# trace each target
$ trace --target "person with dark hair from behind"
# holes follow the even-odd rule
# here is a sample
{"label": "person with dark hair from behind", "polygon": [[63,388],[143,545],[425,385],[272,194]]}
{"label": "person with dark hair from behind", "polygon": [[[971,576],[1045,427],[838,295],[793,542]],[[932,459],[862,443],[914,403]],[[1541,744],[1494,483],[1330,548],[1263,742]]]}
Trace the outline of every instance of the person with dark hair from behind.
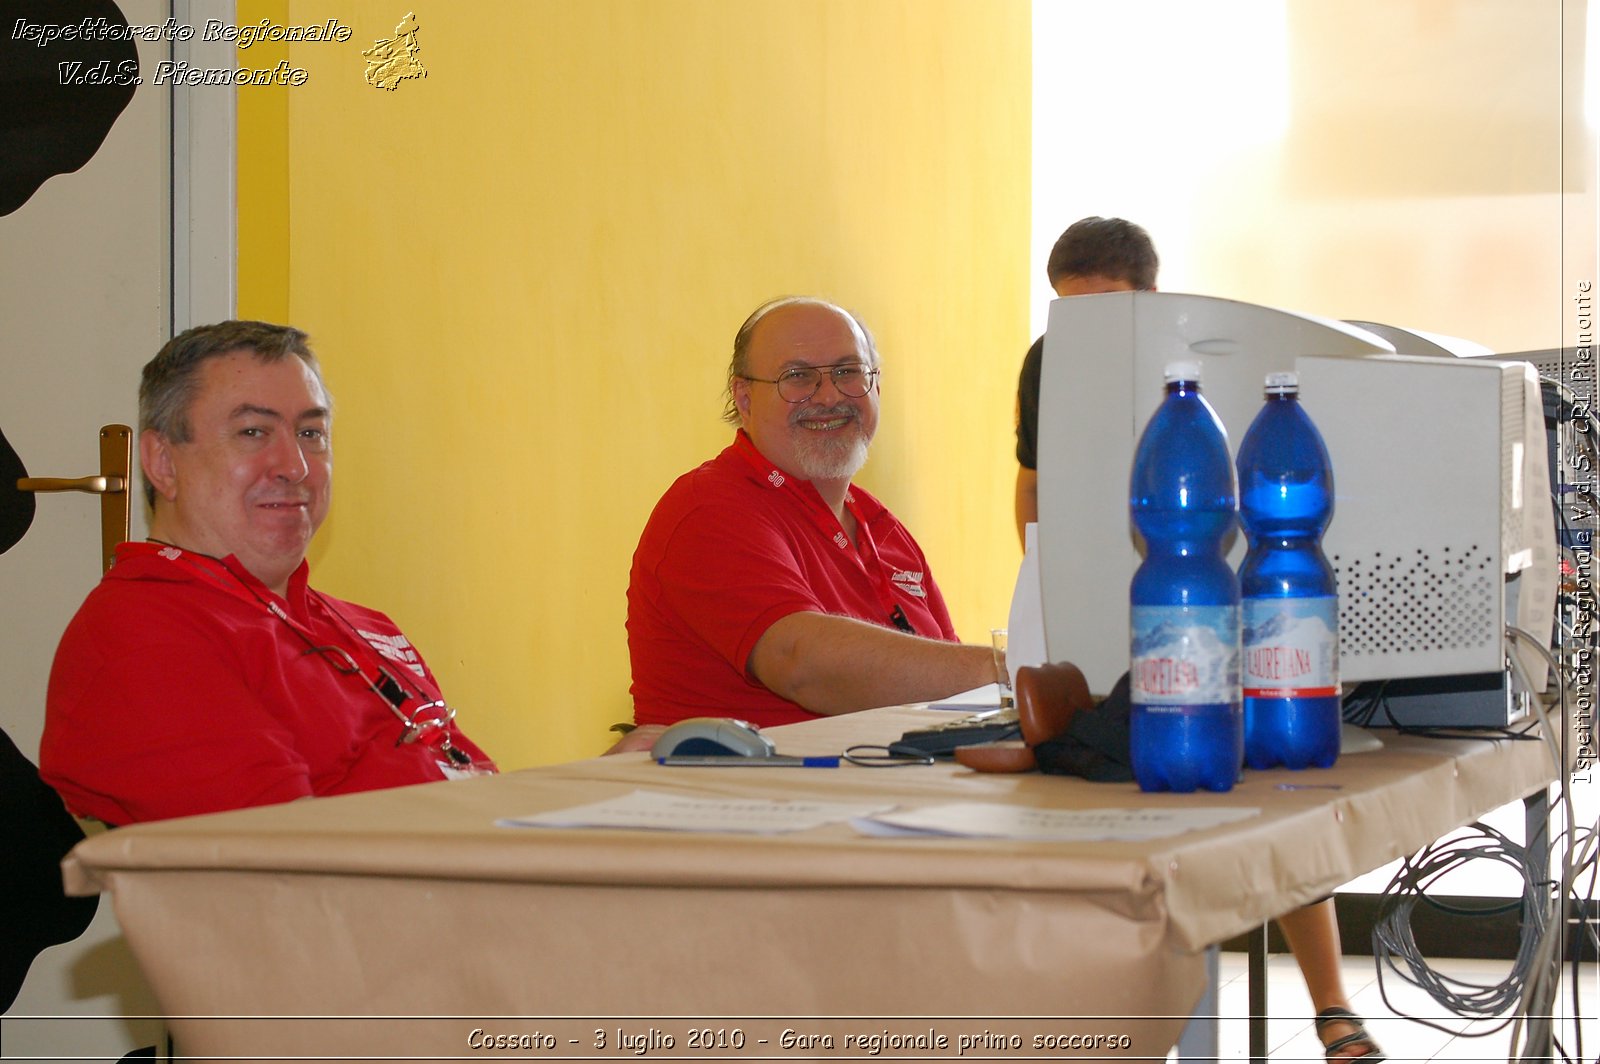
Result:
{"label": "person with dark hair from behind", "polygon": [[[1087,217],[1072,224],[1055,242],[1047,262],[1047,278],[1053,291],[1060,297],[1155,289],[1159,261],[1150,237],[1142,227],[1120,218]],[[1044,336],[1040,336],[1027,351],[1019,378],[1016,413],[1016,455],[1019,466],[1016,483],[1014,510],[1019,540],[1023,538],[1026,524],[1037,521],[1037,437],[1042,359]]]}
{"label": "person with dark hair from behind", "polygon": [[[1386,1058],[1365,1029],[1363,1020],[1350,1010],[1340,967],[1341,947],[1334,902],[1331,896],[1279,917],[1278,923],[1304,977],[1316,1014],[1315,1027],[1329,1060],[1359,1058],[1370,1064],[1378,1064]],[[1047,279],[1058,297],[1116,292],[1156,290],[1159,260],[1151,238],[1141,226],[1123,219],[1089,216],[1070,225],[1055,242],[1047,263]],[[1026,524],[1037,521],[1037,444],[1043,340],[1042,335],[1027,352],[1020,375],[1017,402],[1016,453],[1019,464],[1015,501],[1015,514],[1019,538],[1024,537]]]}
{"label": "person with dark hair from behind", "polygon": [[[333,405],[304,332],[290,327],[247,320],[193,328],[170,340],[144,369],[139,396],[139,453],[152,510],[149,541],[119,544],[114,565],[80,608],[61,639],[50,675],[40,771],[74,813],[116,825],[494,772],[494,763],[462,733],[422,655],[387,615],[310,588],[305,552],[328,511],[331,497]],[[624,750],[649,741],[647,732],[618,744]]]}

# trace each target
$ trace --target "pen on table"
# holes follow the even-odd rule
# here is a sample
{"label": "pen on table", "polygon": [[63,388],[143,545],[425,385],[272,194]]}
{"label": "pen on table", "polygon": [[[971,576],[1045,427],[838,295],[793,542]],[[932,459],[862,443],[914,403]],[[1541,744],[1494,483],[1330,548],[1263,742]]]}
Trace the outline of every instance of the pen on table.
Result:
{"label": "pen on table", "polygon": [[787,756],[750,757],[732,755],[668,755],[656,759],[659,764],[673,766],[760,767],[838,768],[842,762],[838,756],[791,757]]}

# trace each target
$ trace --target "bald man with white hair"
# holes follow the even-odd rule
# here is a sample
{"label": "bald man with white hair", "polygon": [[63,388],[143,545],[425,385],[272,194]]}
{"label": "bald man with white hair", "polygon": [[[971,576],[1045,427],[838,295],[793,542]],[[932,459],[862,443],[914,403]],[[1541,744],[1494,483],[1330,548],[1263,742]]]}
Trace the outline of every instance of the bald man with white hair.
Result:
{"label": "bald man with white hair", "polygon": [[759,725],[781,724],[886,705],[942,698],[996,681],[998,669],[991,647],[959,644],[945,604],[917,542],[884,505],[851,481],[864,464],[878,423],[881,367],[870,333],[853,314],[820,298],[790,297],[763,304],[737,330],[729,373],[725,418],[739,427],[734,442],[715,458],[679,478],[656,506],[635,552],[628,593],[628,626],[636,722],[663,725],[692,716],[735,716]]}

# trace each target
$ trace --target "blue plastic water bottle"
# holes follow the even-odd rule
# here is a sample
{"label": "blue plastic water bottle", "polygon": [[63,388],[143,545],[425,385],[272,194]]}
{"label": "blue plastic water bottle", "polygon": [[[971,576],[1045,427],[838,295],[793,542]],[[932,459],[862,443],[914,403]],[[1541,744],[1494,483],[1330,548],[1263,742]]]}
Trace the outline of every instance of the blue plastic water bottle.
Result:
{"label": "blue plastic water bottle", "polygon": [[1276,373],[1266,376],[1266,403],[1245,434],[1238,453],[1241,519],[1250,547],[1241,569],[1244,715],[1246,763],[1256,770],[1281,765],[1294,769],[1332,766],[1339,753],[1341,722],[1338,664],[1338,602],[1335,573],[1321,550],[1321,537],[1333,514],[1333,482],[1330,460],[1322,438],[1298,401],[1298,381],[1294,373]]}
{"label": "blue plastic water bottle", "polygon": [[1198,362],[1176,362],[1166,367],[1166,397],[1145,428],[1135,453],[1130,488],[1130,514],[1145,543],[1145,557],[1130,587],[1131,754],[1136,781],[1144,791],[1229,791],[1238,777],[1244,752],[1239,673],[1239,583],[1222,550],[1235,518],[1237,493],[1225,430],[1213,409],[1200,394]]}

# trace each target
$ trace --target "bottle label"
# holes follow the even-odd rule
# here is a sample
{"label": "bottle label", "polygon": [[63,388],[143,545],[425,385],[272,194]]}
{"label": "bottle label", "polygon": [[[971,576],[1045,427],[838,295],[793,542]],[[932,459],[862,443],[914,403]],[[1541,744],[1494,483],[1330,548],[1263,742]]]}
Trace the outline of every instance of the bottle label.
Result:
{"label": "bottle label", "polygon": [[1147,707],[1171,707],[1174,712],[1180,707],[1237,703],[1240,697],[1238,608],[1233,606],[1134,606],[1131,610],[1131,703]]}
{"label": "bottle label", "polygon": [[1339,695],[1337,618],[1338,600],[1336,596],[1246,599],[1242,606],[1244,665],[1243,694],[1251,698],[1309,698]]}

